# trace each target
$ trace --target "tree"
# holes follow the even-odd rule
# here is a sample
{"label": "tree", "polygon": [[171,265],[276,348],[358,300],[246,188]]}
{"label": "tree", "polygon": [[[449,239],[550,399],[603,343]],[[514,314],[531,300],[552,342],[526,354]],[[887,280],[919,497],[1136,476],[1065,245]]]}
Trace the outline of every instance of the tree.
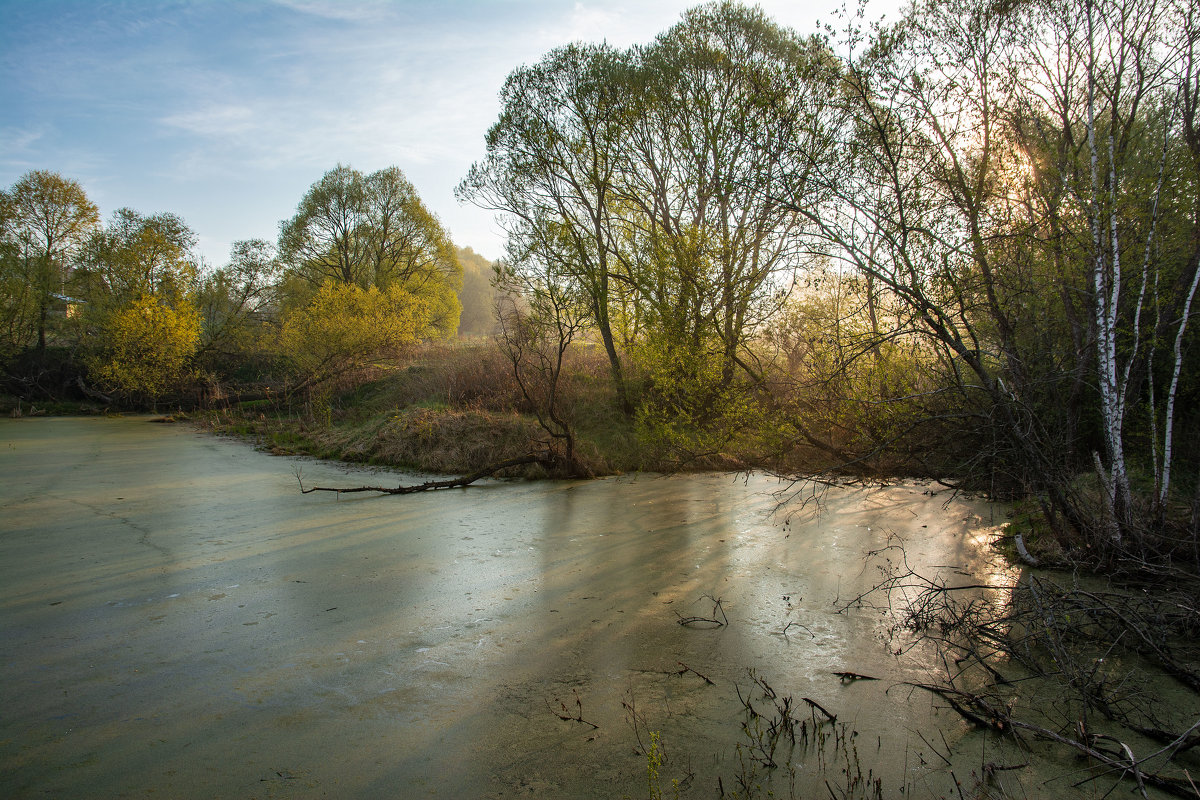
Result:
{"label": "tree", "polygon": [[276,310],[276,284],[279,268],[274,246],[268,242],[256,239],[235,242],[231,248],[229,264],[206,275],[199,282],[196,301],[202,322],[201,344],[198,353],[214,369],[228,369],[232,360],[242,357],[255,348],[264,337],[263,328]]}
{"label": "tree", "polygon": [[785,177],[799,174],[793,143],[803,139],[809,156],[817,155],[818,120],[836,83],[836,64],[819,39],[804,40],[770,22],[761,12],[726,1],[695,8],[651,45],[622,53],[604,45],[572,45],[553,50],[536,65],[512,72],[502,92],[503,112],[488,134],[488,155],[459,186],[459,196],[498,211],[509,234],[508,261],[513,269],[540,269],[547,282],[569,279],[589,301],[591,325],[605,348],[617,393],[627,411],[633,412],[617,343],[629,347],[644,336],[661,336],[698,355],[715,343],[721,360],[718,382],[727,387],[738,371],[760,379],[748,343],[779,302],[802,255],[796,244],[803,218],[775,199]]}
{"label": "tree", "polygon": [[25,174],[0,200],[0,241],[4,248],[6,282],[16,285],[22,278],[25,285],[7,304],[6,320],[10,326],[20,320],[13,334],[15,343],[23,345],[26,337],[23,330],[33,325],[39,351],[45,350],[49,311],[55,300],[66,295],[72,257],[99,222],[98,209],[88,198],[80,184],[49,171],[36,170]]}
{"label": "tree", "polygon": [[120,308],[147,295],[155,295],[171,301],[187,297],[195,288],[197,269],[191,250],[196,241],[196,235],[180,217],[169,212],[146,216],[127,207],[115,211],[107,226],[91,234],[81,249],[74,284],[86,298],[93,316],[106,314],[109,309]]}
{"label": "tree", "polygon": [[501,92],[502,114],[487,134],[487,159],[474,165],[457,190],[459,197],[500,213],[499,220],[509,234],[508,259],[511,269],[544,271],[547,284],[558,284],[561,278],[572,281],[587,299],[590,317],[604,347],[618,398],[627,414],[633,412],[610,320],[610,285],[616,266],[614,262],[619,217],[614,194],[627,119],[623,56],[609,46],[574,44],[552,50],[537,65],[520,68],[509,75]]}
{"label": "tree", "polygon": [[498,307],[500,330],[499,345],[512,366],[514,376],[524,399],[549,437],[546,461],[564,467],[570,475],[585,475],[588,471],[576,460],[573,422],[563,400],[563,367],[568,350],[584,326],[590,310],[588,301],[573,282],[567,280],[551,281],[532,278],[529,270],[503,270],[498,277],[498,287],[502,292]]}
{"label": "tree", "polygon": [[288,392],[307,392],[350,372],[386,362],[403,348],[433,335],[435,323],[426,298],[415,296],[398,284],[393,284],[384,289],[375,286],[365,289],[358,286],[329,279],[320,286],[308,304],[291,312],[284,318],[280,333],[280,351],[291,365],[295,378]]}
{"label": "tree", "polygon": [[[847,60],[838,116],[829,122],[841,146],[802,175],[813,202],[790,203],[815,226],[810,246],[867,278],[897,306],[893,336],[918,335],[939,349],[943,380],[963,396],[962,408],[979,420],[980,458],[963,468],[988,470],[1041,500],[1052,524],[1107,536],[1106,554],[1130,536],[1142,546],[1125,449],[1135,440],[1150,444],[1134,460],[1153,467],[1159,486],[1166,483],[1173,401],[1184,359],[1179,345],[1167,364],[1160,341],[1182,344],[1197,283],[1195,252],[1181,246],[1195,229],[1194,169],[1179,152],[1179,104],[1194,79],[1186,66],[1187,4],[1178,2],[997,5],[973,0],[956,0],[921,8],[896,26],[878,31],[869,48]],[[1136,406],[1149,409],[1148,435],[1130,429],[1128,411]],[[1077,476],[1092,464],[1101,492],[1093,493]]]}
{"label": "tree", "polygon": [[78,332],[90,376],[106,387],[152,404],[180,384],[190,371],[200,335],[200,318],[195,305],[196,267],[191,251],[197,237],[180,217],[169,212],[146,216],[125,207],[115,212],[106,227],[92,232],[79,252],[71,286],[86,301]]}
{"label": "tree", "polygon": [[21,351],[32,345],[37,339],[38,299],[34,286],[28,279],[27,263],[24,259],[18,241],[10,235],[13,213],[9,197],[6,193],[0,192],[0,283],[0,362],[4,362]]}
{"label": "tree", "polygon": [[168,391],[177,387],[185,377],[200,337],[200,317],[192,305],[186,302],[171,304],[148,292],[139,296],[105,317],[101,329],[101,349],[89,358],[91,376],[105,386],[135,398],[147,400],[153,405]]}
{"label": "tree", "polygon": [[458,326],[461,307],[456,296],[462,272],[450,239],[435,216],[422,204],[413,186],[395,166],[367,175],[339,164],[310,188],[301,201],[294,217],[281,225],[278,256],[290,274],[317,288],[328,279],[362,288],[400,286],[408,293],[430,299],[425,306],[439,335],[452,336]]}
{"label": "tree", "polygon": [[821,39],[803,39],[771,22],[761,11],[730,2],[715,2],[687,11],[680,22],[635,54],[628,164],[622,196],[636,212],[628,215],[633,241],[627,276],[653,314],[655,328],[681,345],[713,338],[721,348],[720,386],[728,386],[738,369],[757,380],[760,376],[747,345],[779,306],[803,260],[800,234],[806,220],[790,206],[776,201],[789,177],[793,196],[804,196],[803,175],[833,145],[820,124],[834,96],[839,69]]}

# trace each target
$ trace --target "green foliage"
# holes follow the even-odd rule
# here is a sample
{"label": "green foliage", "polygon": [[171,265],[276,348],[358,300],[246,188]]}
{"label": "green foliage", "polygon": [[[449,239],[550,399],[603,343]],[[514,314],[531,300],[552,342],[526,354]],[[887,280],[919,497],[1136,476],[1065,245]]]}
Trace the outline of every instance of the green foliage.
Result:
{"label": "green foliage", "polygon": [[25,174],[8,192],[0,192],[0,300],[0,359],[35,343],[43,351],[53,326],[62,315],[52,317],[51,309],[65,309],[65,300],[72,261],[79,248],[98,222],[98,210],[77,182],[45,170],[36,170]]}
{"label": "green foliage", "polygon": [[[664,795],[662,790],[660,773],[665,761],[665,756],[660,746],[661,737],[659,731],[651,731],[649,735],[650,745],[646,753],[647,765],[647,780],[650,800],[663,800]],[[674,779],[672,783],[673,791],[673,797],[678,800],[681,790],[678,779]]]}
{"label": "green foliage", "polygon": [[0,363],[6,362],[22,350],[33,345],[37,339],[37,321],[39,309],[38,295],[35,283],[28,280],[28,274],[18,247],[14,243],[0,241]]}
{"label": "green foliage", "polygon": [[802,190],[793,178],[827,142],[813,123],[825,108],[837,76],[836,63],[819,39],[803,39],[771,22],[761,11],[726,1],[697,7],[650,45],[619,51],[606,45],[571,45],[551,51],[539,63],[513,71],[502,90],[503,113],[487,134],[488,158],[474,166],[459,188],[459,196],[500,212],[509,236],[508,265],[550,282],[567,282],[586,302],[588,322],[605,348],[616,393],[627,413],[634,407],[617,344],[637,348],[641,337],[697,337],[720,351],[722,384],[731,385],[736,374],[756,372],[747,356],[757,329],[772,314],[802,257],[799,217],[775,198]]}
{"label": "green foliage", "polygon": [[89,358],[90,375],[102,385],[134,398],[154,402],[179,385],[187,377],[189,364],[200,339],[200,315],[187,300],[171,304],[152,294],[146,294],[107,315],[101,329],[102,347]]}
{"label": "green foliage", "polygon": [[638,341],[631,352],[633,362],[644,377],[645,387],[635,418],[638,438],[645,446],[678,464],[701,466],[729,466],[738,462],[734,450],[743,450],[764,423],[763,410],[746,382],[725,380],[723,349],[718,341],[683,341],[645,336]]}
{"label": "green foliage", "polygon": [[146,216],[126,207],[116,210],[106,226],[91,235],[82,248],[72,283],[94,309],[93,313],[103,315],[107,307],[120,308],[149,294],[173,301],[189,296],[194,289],[198,271],[191,252],[197,236],[179,216],[168,212]]}
{"label": "green foliage", "polygon": [[311,187],[302,200],[294,217],[282,225],[279,241],[279,257],[286,269],[283,291],[285,302],[297,307],[309,303],[312,291],[325,292],[324,285],[331,281],[368,290],[373,288],[386,293],[396,287],[400,294],[420,301],[420,310],[414,309],[414,327],[422,337],[448,337],[457,331],[462,307],[457,296],[463,272],[448,236],[435,216],[423,205],[414,188],[395,166],[367,175],[340,164]]}

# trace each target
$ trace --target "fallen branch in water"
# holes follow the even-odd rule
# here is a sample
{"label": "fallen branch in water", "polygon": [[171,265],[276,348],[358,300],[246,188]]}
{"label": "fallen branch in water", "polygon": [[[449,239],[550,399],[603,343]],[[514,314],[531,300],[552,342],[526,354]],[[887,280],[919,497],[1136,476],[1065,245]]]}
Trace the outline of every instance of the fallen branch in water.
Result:
{"label": "fallen branch in water", "polygon": [[823,713],[829,722],[836,722],[837,717],[815,701],[807,697],[800,698],[812,708],[818,710]]}
{"label": "fallen branch in water", "polygon": [[[722,606],[723,598],[716,598],[711,595],[705,595],[700,599],[707,599],[712,600],[714,604],[712,613],[709,617],[695,616],[691,616],[685,617],[676,612],[679,624],[685,626],[696,624],[708,624],[718,627],[727,626],[729,623]],[[719,611],[722,619],[716,618]]]}
{"label": "fallen branch in water", "polygon": [[[944,699],[963,718],[979,726],[1001,731],[1023,730],[1043,739],[1069,747],[1118,773],[1132,775],[1145,797],[1145,786],[1149,785],[1180,797],[1190,798],[1195,796],[1189,775],[1186,780],[1160,773],[1143,771],[1143,764],[1166,754],[1167,762],[1200,727],[1200,719],[1167,746],[1146,757],[1136,758],[1127,744],[1111,736],[1093,734],[1084,736],[1077,740],[1052,730],[1014,717],[1007,709],[990,702],[990,698],[957,689],[951,686],[913,682],[908,685],[928,691]],[[1102,739],[1117,743],[1124,758],[1094,746]]]}
{"label": "fallen branch in water", "polygon": [[669,672],[670,675],[682,676],[690,672],[696,675],[704,681],[708,685],[715,685],[714,681],[699,672],[693,668],[680,661],[678,663],[681,669]]}
{"label": "fallen branch in water", "polygon": [[557,711],[547,702],[547,706],[553,714],[563,721],[572,721],[587,725],[594,729],[598,730],[600,726],[582,717],[582,704],[579,696],[577,690],[573,690],[576,709],[575,713],[571,714],[568,710],[567,706],[559,699],[555,698],[561,709],[561,713]]}
{"label": "fallen branch in water", "polygon": [[298,472],[297,477],[302,493],[322,492],[347,493],[373,492],[382,494],[393,495],[409,494],[433,490],[465,487],[479,480],[511,467],[533,464],[539,464],[549,469],[559,466],[556,460],[546,455],[529,454],[497,462],[467,475],[451,479],[431,481],[416,485],[391,487],[365,486],[346,488],[317,486],[305,488]]}
{"label": "fallen branch in water", "polygon": [[1030,566],[1035,567],[1039,566],[1039,562],[1037,558],[1032,555],[1028,550],[1025,544],[1022,534],[1018,533],[1014,537],[1014,543],[1019,556],[1024,562]]}

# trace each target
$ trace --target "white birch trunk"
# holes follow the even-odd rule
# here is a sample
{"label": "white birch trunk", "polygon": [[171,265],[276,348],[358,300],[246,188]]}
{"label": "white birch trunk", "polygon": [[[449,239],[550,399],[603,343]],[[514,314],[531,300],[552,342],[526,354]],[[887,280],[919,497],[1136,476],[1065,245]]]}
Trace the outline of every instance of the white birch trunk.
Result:
{"label": "white birch trunk", "polygon": [[[1117,374],[1116,320],[1120,286],[1119,261],[1119,240],[1114,208],[1109,207],[1112,251],[1112,260],[1105,256],[1102,234],[1101,206],[1102,202],[1099,180],[1099,152],[1096,140],[1095,94],[1096,90],[1096,66],[1093,3],[1087,2],[1088,62],[1087,140],[1090,160],[1091,194],[1089,201],[1089,224],[1092,236],[1093,262],[1094,319],[1097,331],[1097,362],[1103,426],[1108,459],[1107,469],[1097,457],[1097,468],[1107,495],[1108,507],[1111,511],[1110,536],[1116,542],[1120,542],[1122,525],[1128,512],[1128,482],[1123,449],[1123,420]],[[1114,169],[1110,155],[1110,181],[1114,181]]]}
{"label": "white birch trunk", "polygon": [[1166,408],[1164,416],[1164,439],[1162,461],[1162,476],[1159,489],[1158,504],[1160,512],[1164,514],[1169,493],[1173,440],[1173,428],[1175,401],[1183,360],[1182,346],[1191,306],[1200,283],[1200,262],[1195,266],[1193,277],[1184,306],[1174,342],[1174,359],[1172,379],[1166,400]]}

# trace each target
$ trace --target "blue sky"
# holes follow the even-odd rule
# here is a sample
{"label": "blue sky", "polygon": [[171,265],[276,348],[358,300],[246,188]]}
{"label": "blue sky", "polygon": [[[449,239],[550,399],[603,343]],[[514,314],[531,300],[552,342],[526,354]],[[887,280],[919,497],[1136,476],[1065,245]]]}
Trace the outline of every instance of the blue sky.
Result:
{"label": "blue sky", "polygon": [[[305,190],[338,162],[368,172],[394,164],[402,169],[459,244],[496,259],[504,246],[488,212],[456,203],[452,189],[484,151],[483,137],[498,113],[497,95],[509,71],[570,40],[607,41],[619,47],[650,40],[697,2],[666,0],[241,0],[0,0],[0,187],[8,187],[29,169],[49,169],[80,182],[106,218],[123,205],[147,214],[167,211],[179,214],[199,236],[198,251],[212,267],[225,264],[233,240],[276,237],[279,221],[290,217]],[[806,33],[843,3],[839,0],[768,0],[759,4],[779,22]],[[895,16],[901,0],[873,0],[867,17]]]}

